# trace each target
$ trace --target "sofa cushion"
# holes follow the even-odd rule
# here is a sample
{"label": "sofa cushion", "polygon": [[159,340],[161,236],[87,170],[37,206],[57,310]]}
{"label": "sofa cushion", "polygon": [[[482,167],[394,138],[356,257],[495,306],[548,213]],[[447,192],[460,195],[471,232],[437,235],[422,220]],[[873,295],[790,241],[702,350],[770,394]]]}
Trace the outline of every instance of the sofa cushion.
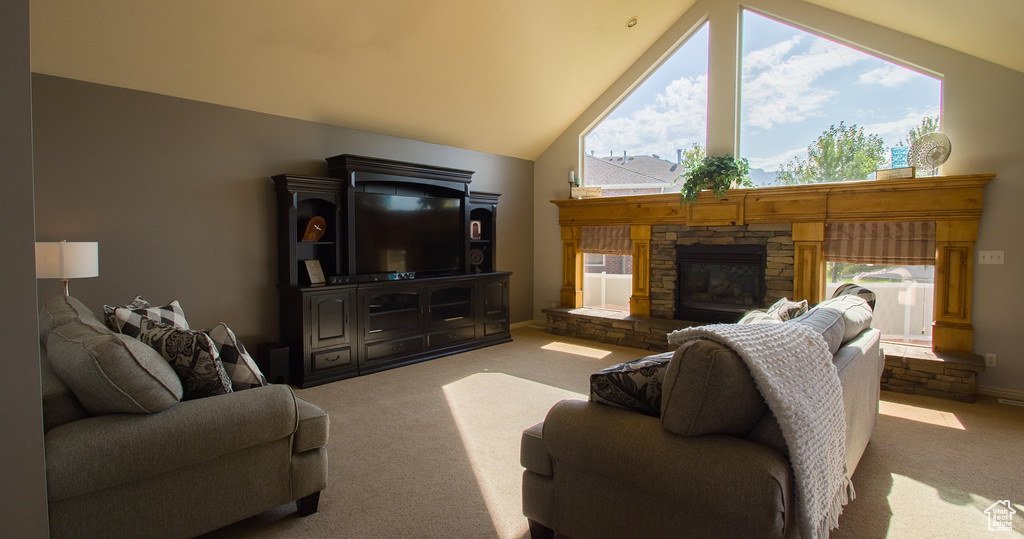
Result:
{"label": "sofa cushion", "polygon": [[662,424],[665,429],[676,434],[687,436],[721,433],[739,436],[748,433],[765,413],[767,407],[745,363],[734,351],[719,343],[704,339],[695,339],[681,344],[666,372],[662,401]]}
{"label": "sofa cushion", "polygon": [[805,313],[808,309],[808,305],[806,300],[796,301],[791,301],[786,298],[781,298],[767,309],[767,313],[782,321],[787,321],[795,318]]}
{"label": "sofa cushion", "polygon": [[553,476],[553,466],[550,455],[544,444],[543,435],[544,422],[541,422],[523,431],[521,438],[520,457],[520,463],[527,470],[549,477]]}
{"label": "sofa cushion", "polygon": [[88,417],[88,413],[77,399],[71,389],[53,371],[48,358],[41,344],[40,354],[42,406],[44,426],[44,432],[60,425]]}
{"label": "sofa cushion", "polygon": [[829,348],[830,354],[835,355],[842,343],[845,335],[845,322],[842,312],[828,307],[821,308],[817,306],[806,313],[791,321],[791,323],[798,323],[806,326],[821,334]]}
{"label": "sofa cushion", "polygon": [[775,416],[771,411],[767,411],[754,427],[744,438],[770,447],[780,452],[784,456],[788,457],[788,447],[781,429]]}
{"label": "sofa cushion", "polygon": [[216,346],[221,362],[231,381],[232,390],[237,391],[267,385],[267,380],[248,352],[229,327],[224,323],[220,323],[214,328],[206,332]]}
{"label": "sofa cushion", "polygon": [[659,418],[661,411],[662,383],[673,355],[673,351],[661,354],[649,356],[603,369],[590,375],[590,401],[597,402],[639,412]]}
{"label": "sofa cushion", "polygon": [[156,350],[171,366],[181,381],[184,392],[182,399],[187,400],[232,392],[231,382],[219,358],[216,346],[207,334],[200,331],[179,328],[159,323],[142,316],[139,320],[141,325],[138,339]]}
{"label": "sofa cushion", "polygon": [[50,332],[55,328],[73,321],[77,321],[102,328],[103,324],[99,320],[94,313],[78,300],[73,297],[60,295],[52,297],[44,302],[38,317],[39,327],[40,343],[44,345]]}
{"label": "sofa cushion", "polygon": [[137,308],[119,307],[114,309],[114,331],[134,337],[138,337],[141,331],[141,321],[147,319],[171,327],[186,330],[190,329],[184,314],[178,301],[174,300],[166,306]]}
{"label": "sofa cushion", "polygon": [[854,295],[862,298],[867,302],[869,307],[873,310],[876,302],[876,296],[874,292],[868,289],[853,283],[844,283],[833,292],[832,299],[844,295]]}
{"label": "sofa cushion", "polygon": [[150,413],[162,411],[178,402],[182,395],[182,387],[173,370],[153,349],[134,339],[80,322],[72,322],[56,328],[47,337],[47,356],[54,371],[71,390],[84,409],[92,415],[115,413]]}
{"label": "sofa cushion", "polygon": [[831,309],[841,313],[845,325],[842,343],[846,343],[871,326],[873,312],[865,299],[854,295],[842,295],[816,304],[815,309]]}
{"label": "sofa cushion", "polygon": [[296,453],[315,449],[325,446],[328,440],[329,430],[329,417],[323,409],[296,396],[295,403],[298,415],[298,424],[293,438],[292,451]]}

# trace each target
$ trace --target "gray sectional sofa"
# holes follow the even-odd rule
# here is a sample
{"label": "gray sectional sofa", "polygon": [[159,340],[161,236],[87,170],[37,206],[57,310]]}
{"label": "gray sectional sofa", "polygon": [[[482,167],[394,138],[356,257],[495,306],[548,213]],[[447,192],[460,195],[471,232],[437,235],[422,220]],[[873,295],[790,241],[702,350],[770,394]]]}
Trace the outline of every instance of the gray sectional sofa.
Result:
{"label": "gray sectional sofa", "polygon": [[90,310],[72,297],[55,297],[43,304],[40,316],[45,452],[50,532],[52,537],[193,537],[294,500],[303,516],[316,512],[320,492],[327,485],[328,416],[323,410],[295,396],[287,385],[270,385],[181,402],[182,385],[166,360],[140,341],[111,331]]}
{"label": "gray sectional sofa", "polygon": [[[592,392],[591,401],[567,400],[554,405],[543,422],[524,431],[522,438],[523,510],[534,538],[561,535],[575,537],[793,537],[801,534],[795,507],[794,475],[784,438],[741,358],[727,346],[709,339],[687,343],[669,355],[651,356],[626,372],[632,379],[611,384],[635,393],[629,398],[598,399]],[[845,451],[847,477],[851,477],[870,439],[878,414],[879,380],[883,365],[879,330],[870,328],[871,310],[861,297],[844,296],[823,302],[804,315],[783,324],[805,324],[821,334],[829,346],[841,386],[846,428]],[[662,391],[686,398],[651,396]]]}

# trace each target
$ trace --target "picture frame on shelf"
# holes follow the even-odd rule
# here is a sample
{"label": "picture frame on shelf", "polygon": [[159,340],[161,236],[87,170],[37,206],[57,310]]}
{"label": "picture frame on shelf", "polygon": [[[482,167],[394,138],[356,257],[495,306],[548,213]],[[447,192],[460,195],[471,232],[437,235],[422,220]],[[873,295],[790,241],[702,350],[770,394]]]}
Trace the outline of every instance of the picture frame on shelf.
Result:
{"label": "picture frame on shelf", "polygon": [[875,172],[876,176],[876,180],[896,179],[905,178],[914,178],[915,177],[916,170],[914,166],[909,166],[907,167],[889,169],[882,169]]}
{"label": "picture frame on shelf", "polygon": [[316,286],[325,284],[326,280],[319,260],[305,260],[304,262],[310,282],[310,284]]}
{"label": "picture frame on shelf", "polygon": [[482,221],[478,220],[470,220],[470,240],[478,240],[482,239]]}

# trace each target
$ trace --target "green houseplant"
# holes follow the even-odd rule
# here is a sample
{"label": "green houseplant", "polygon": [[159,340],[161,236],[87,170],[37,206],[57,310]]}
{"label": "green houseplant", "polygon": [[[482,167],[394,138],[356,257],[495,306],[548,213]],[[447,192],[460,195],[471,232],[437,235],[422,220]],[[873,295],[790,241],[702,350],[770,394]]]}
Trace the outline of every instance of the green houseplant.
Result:
{"label": "green houseplant", "polygon": [[694,166],[688,169],[676,179],[684,179],[681,189],[681,204],[691,204],[697,201],[699,191],[706,189],[712,190],[717,198],[723,197],[728,189],[734,187],[755,187],[749,177],[749,164],[746,158],[735,159],[731,154],[724,156],[706,156]]}

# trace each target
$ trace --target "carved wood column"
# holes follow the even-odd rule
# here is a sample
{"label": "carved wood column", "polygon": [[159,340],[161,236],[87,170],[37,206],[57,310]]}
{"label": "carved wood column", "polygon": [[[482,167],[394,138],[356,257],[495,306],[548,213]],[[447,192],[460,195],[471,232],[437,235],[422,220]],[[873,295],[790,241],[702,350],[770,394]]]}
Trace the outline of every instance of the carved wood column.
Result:
{"label": "carved wood column", "polygon": [[583,293],[582,289],[583,279],[583,267],[582,254],[579,249],[582,226],[561,226],[561,236],[563,247],[563,283],[560,294],[561,306],[571,308],[580,308],[583,304]]}
{"label": "carved wood column", "polygon": [[973,326],[971,322],[971,300],[973,276],[973,260],[974,244],[977,238],[977,221],[937,221],[936,226],[936,248],[934,298],[933,349],[942,352],[972,353],[973,341]]}
{"label": "carved wood column", "polygon": [[825,267],[824,252],[824,222],[814,222],[810,223],[793,223],[794,259],[794,287],[792,299],[796,301],[805,300],[812,305],[825,299],[825,280],[824,271]]}
{"label": "carved wood column", "polygon": [[632,241],[632,264],[633,268],[632,283],[632,294],[630,298],[630,315],[635,316],[650,316],[650,308],[651,304],[650,295],[650,277],[651,271],[650,262],[651,225],[632,225],[630,229],[630,237]]}

